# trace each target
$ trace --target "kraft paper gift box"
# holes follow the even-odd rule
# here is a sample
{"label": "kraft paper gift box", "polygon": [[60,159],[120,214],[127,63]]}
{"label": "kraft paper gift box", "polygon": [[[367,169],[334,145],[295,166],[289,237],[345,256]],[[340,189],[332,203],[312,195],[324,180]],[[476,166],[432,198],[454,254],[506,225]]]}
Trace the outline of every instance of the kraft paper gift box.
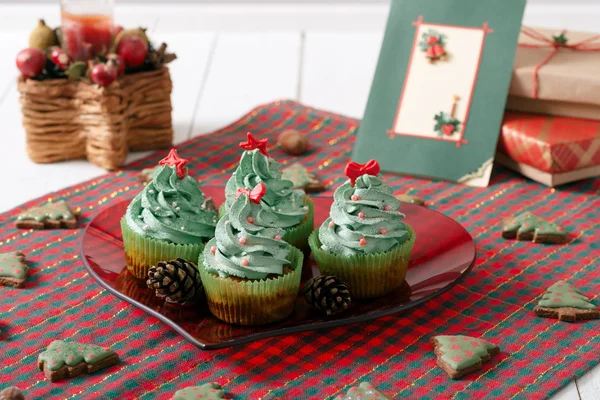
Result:
{"label": "kraft paper gift box", "polygon": [[498,162],[511,168],[534,180],[549,186],[554,186],[590,177],[600,176],[600,121],[514,112],[507,112],[504,119],[496,157]]}
{"label": "kraft paper gift box", "polygon": [[600,35],[596,33],[573,32],[569,31],[557,32],[552,30],[523,27],[519,39],[519,44],[516,55],[511,85],[506,109],[512,110],[589,119],[600,120],[600,39]]}

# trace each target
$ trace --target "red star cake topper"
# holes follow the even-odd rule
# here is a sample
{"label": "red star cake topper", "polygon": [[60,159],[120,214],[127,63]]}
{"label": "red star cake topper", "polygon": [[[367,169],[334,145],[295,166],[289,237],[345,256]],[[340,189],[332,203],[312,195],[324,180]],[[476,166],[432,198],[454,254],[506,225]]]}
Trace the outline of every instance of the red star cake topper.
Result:
{"label": "red star cake topper", "polygon": [[378,176],[380,170],[380,166],[376,160],[370,160],[365,164],[361,164],[354,162],[349,162],[345,168],[345,174],[350,180],[352,186],[354,186],[357,178],[361,176],[366,174],[374,176]]}
{"label": "red star cake topper", "polygon": [[185,177],[187,173],[187,169],[185,166],[188,162],[188,160],[179,157],[177,153],[176,149],[172,148],[167,157],[159,161],[159,165],[163,166],[167,165],[175,167],[177,176],[181,179]]}
{"label": "red star cake topper", "polygon": [[267,189],[265,184],[261,182],[254,187],[251,191],[244,188],[239,188],[236,193],[235,198],[236,199],[242,194],[248,197],[250,201],[256,204],[260,204],[261,198],[267,193]]}
{"label": "red star cake topper", "polygon": [[251,150],[258,149],[260,153],[268,157],[267,147],[268,139],[257,139],[252,133],[248,132],[247,135],[247,142],[240,142],[239,146],[245,150]]}

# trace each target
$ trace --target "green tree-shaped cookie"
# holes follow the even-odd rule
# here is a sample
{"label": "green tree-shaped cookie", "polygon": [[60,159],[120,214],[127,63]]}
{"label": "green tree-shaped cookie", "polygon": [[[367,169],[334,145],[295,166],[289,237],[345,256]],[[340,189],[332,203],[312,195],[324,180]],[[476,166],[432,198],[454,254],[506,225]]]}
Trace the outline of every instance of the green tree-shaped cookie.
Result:
{"label": "green tree-shaped cookie", "polygon": [[556,318],[562,321],[572,322],[578,320],[600,318],[600,312],[593,303],[576,288],[570,284],[561,280],[549,287],[540,300],[534,311],[537,315],[543,317]]}
{"label": "green tree-shaped cookie", "polygon": [[199,386],[187,387],[183,389],[176,391],[173,397],[173,400],[182,400],[195,399],[212,400],[225,399],[225,393],[221,387],[218,383],[206,383]]}
{"label": "green tree-shaped cookie", "polygon": [[385,400],[391,398],[378,391],[373,385],[368,382],[363,382],[357,387],[351,387],[345,395],[341,394],[336,397],[335,396],[335,400]]}
{"label": "green tree-shaped cookie", "polygon": [[562,228],[539,217],[529,212],[525,212],[517,216],[506,221],[503,227],[502,235],[504,238],[522,240],[531,240],[536,243],[564,243],[569,239]]}
{"label": "green tree-shaped cookie", "polygon": [[483,362],[487,362],[494,355],[499,353],[499,347],[483,339],[460,335],[455,336],[441,335],[433,337],[434,351],[438,358],[438,365],[448,373],[451,378],[456,379],[469,373],[481,368]]}
{"label": "green tree-shaped cookie", "polygon": [[82,362],[89,364],[96,363],[115,354],[114,351],[109,348],[93,345],[74,342],[67,342],[59,340],[50,343],[47,349],[38,356],[38,364],[45,363],[49,370],[55,371],[66,365],[72,367]]}

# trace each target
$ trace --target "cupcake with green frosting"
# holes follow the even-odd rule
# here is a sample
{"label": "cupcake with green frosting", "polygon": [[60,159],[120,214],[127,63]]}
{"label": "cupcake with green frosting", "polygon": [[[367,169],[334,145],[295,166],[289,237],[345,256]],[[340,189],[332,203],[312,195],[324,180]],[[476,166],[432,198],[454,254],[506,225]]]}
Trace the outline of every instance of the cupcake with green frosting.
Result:
{"label": "cupcake with green frosting", "polygon": [[282,179],[282,174],[280,166],[276,161],[269,157],[267,150],[267,139],[258,140],[252,134],[248,133],[246,142],[240,143],[240,147],[244,150],[238,167],[226,184],[226,200],[221,209],[221,215],[229,212],[239,189],[250,190],[260,183],[265,183],[267,191],[261,202],[261,206],[268,208],[277,218],[277,226],[285,230],[283,240],[304,251],[308,251],[308,238],[314,227],[314,209],[312,200],[301,190],[292,189],[293,185],[291,181]]}
{"label": "cupcake with green frosting", "polygon": [[178,157],[176,150],[172,149],[168,156],[159,163],[161,167],[142,191],[132,201],[127,208],[125,215],[121,220],[121,224],[127,267],[136,278],[146,278],[148,269],[159,261],[180,258],[188,260],[197,260],[204,247],[204,243],[213,237],[217,220],[216,212],[204,208],[205,198],[196,180],[188,175],[185,167],[187,160]]}
{"label": "cupcake with green frosting", "polygon": [[200,273],[210,311],[218,318],[226,322],[242,325],[262,325],[286,319],[293,311],[300,285],[303,259],[303,253],[283,240],[286,231],[278,225],[278,216],[262,203],[267,191],[266,185],[261,182],[253,190],[240,189],[231,204],[228,213],[218,221],[215,237],[208,242],[199,263]]}
{"label": "cupcake with green frosting", "polygon": [[401,202],[393,196],[392,189],[379,178],[379,165],[374,159],[363,165],[352,162],[347,165],[345,172],[349,179],[335,190],[329,218],[310,236],[309,243],[320,271],[322,275],[335,275],[348,284],[353,298],[373,298],[382,296],[402,286],[406,275],[410,255],[415,239],[415,233],[409,225],[402,221],[404,215],[398,211]]}

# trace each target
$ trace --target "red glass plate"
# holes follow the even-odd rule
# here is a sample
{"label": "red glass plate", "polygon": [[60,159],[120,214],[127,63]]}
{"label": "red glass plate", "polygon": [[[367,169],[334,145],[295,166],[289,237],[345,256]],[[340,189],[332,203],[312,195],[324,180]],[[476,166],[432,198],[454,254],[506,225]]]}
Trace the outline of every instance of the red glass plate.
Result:
{"label": "red glass plate", "polygon": [[[311,310],[299,293],[295,312],[287,319],[279,323],[260,327],[243,327],[224,323],[212,316],[205,303],[187,306],[169,304],[154,296],[154,292],[147,288],[144,281],[135,279],[127,272],[119,222],[130,200],[126,200],[104,209],[91,221],[82,238],[82,252],[84,263],[90,275],[111,293],[161,320],[194,344],[203,349],[216,349],[278,335],[310,330],[329,328],[373,319],[410,309],[446,291],[459,282],[474,264],[476,253],[474,241],[467,231],[455,221],[439,213],[420,206],[404,203],[400,209],[406,214],[406,221],[414,228],[417,238],[413,249],[404,287],[384,297],[369,301],[353,301],[350,309],[338,316],[328,317]],[[315,208],[315,226],[319,226],[328,216],[332,197],[313,197]],[[220,205],[224,198],[224,189],[220,187],[203,187],[204,193]],[[303,282],[319,274],[314,261],[306,261],[303,273]]]}

